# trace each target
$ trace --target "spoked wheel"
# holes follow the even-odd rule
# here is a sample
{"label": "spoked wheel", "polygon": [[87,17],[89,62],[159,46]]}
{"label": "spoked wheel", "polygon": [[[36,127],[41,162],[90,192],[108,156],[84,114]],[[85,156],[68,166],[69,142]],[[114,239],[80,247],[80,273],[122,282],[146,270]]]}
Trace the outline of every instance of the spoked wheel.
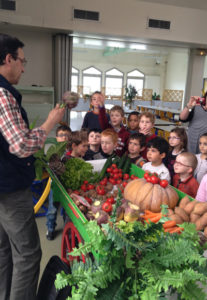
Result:
{"label": "spoked wheel", "polygon": [[69,255],[73,248],[78,247],[78,244],[82,242],[84,242],[83,241],[78,231],[72,222],[69,222],[65,225],[62,236],[61,251],[61,258],[65,263],[69,264],[75,259],[79,261],[82,260],[84,264],[85,262],[85,257],[82,253],[80,257],[76,257]]}

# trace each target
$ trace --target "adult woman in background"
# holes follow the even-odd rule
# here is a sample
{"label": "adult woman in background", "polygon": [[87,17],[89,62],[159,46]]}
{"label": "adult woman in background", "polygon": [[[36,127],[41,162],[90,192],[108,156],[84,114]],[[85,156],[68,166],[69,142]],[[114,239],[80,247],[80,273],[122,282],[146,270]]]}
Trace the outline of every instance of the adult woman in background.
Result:
{"label": "adult woman in background", "polygon": [[207,102],[206,100],[207,94],[206,92],[204,98],[201,98],[197,96],[192,96],[189,101],[180,114],[180,121],[183,122],[189,122],[188,131],[188,151],[193,153],[195,154],[199,153],[199,139],[202,134],[206,132],[207,132]]}

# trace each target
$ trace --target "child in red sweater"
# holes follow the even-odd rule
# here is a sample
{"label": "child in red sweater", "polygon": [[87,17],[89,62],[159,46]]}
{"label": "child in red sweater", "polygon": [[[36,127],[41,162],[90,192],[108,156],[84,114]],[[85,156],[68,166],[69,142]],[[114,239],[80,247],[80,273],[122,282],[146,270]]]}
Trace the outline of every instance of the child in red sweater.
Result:
{"label": "child in red sweater", "polygon": [[99,106],[99,121],[101,125],[102,130],[109,128],[113,128],[116,133],[117,131],[118,137],[118,141],[117,146],[115,150],[115,152],[118,156],[122,156],[127,150],[128,143],[128,139],[130,134],[123,125],[122,123],[124,118],[124,111],[122,107],[117,105],[114,106],[110,111],[110,122],[108,121],[104,105],[104,97],[100,98],[98,99],[100,99]]}
{"label": "child in red sweater", "polygon": [[[144,112],[139,115],[139,133],[141,133],[145,135],[146,139],[146,145],[147,145],[149,141],[156,137],[156,135],[151,132],[155,122],[155,117],[152,113],[148,112]],[[143,158],[146,159],[147,159],[147,147],[145,147],[145,149],[140,153]]]}
{"label": "child in red sweater", "polygon": [[192,153],[188,152],[183,152],[177,156],[174,164],[174,168],[175,174],[173,178],[173,186],[194,198],[195,198],[199,185],[199,184],[195,178],[193,177],[193,173],[197,165],[197,160],[196,156]]}

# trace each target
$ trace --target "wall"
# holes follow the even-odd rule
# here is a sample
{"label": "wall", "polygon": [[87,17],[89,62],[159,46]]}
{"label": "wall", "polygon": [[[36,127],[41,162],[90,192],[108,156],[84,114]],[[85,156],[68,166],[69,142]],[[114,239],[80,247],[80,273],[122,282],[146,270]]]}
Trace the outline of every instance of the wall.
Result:
{"label": "wall", "polygon": [[7,25],[0,29],[2,33],[10,34],[19,38],[25,45],[24,50],[25,56],[28,62],[25,69],[25,73],[23,74],[19,83],[21,85],[33,85],[52,86],[52,37],[50,33],[45,32],[38,30],[39,31],[26,28],[21,28],[17,29],[9,28],[8,30]]}
{"label": "wall", "polygon": [[185,90],[186,81],[187,75],[188,57],[188,53],[170,53],[168,57],[167,63],[165,88],[167,89],[184,90]]}
{"label": "wall", "polygon": [[[11,24],[15,24],[47,28],[51,28],[60,31],[64,31],[89,32],[95,34],[104,34],[114,36],[120,36],[155,41],[168,41],[184,43],[191,43],[207,45],[207,40],[206,29],[207,25],[206,10],[192,9],[161,4],[145,3],[144,1],[130,0],[95,0],[69,0],[62,0],[61,2],[57,0],[18,0],[16,3],[17,10],[15,12],[0,10],[0,18],[1,22],[7,22]],[[96,11],[100,11],[100,22],[73,20],[72,15],[73,8]],[[171,30],[146,29],[146,25],[148,17],[158,19],[171,21]]]}

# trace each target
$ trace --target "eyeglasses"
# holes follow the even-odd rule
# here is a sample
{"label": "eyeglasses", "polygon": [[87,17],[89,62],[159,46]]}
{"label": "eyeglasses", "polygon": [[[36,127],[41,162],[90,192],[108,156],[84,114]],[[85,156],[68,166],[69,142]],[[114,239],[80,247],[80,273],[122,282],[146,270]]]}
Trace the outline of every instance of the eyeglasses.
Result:
{"label": "eyeglasses", "polygon": [[17,60],[18,58],[24,67],[25,67],[27,63],[27,60],[24,58],[16,57]]}
{"label": "eyeglasses", "polygon": [[176,161],[173,163],[176,164],[180,166],[188,167],[192,167],[193,166],[186,165],[180,162]]}
{"label": "eyeglasses", "polygon": [[174,137],[168,137],[168,140],[172,139],[175,140],[180,140],[180,138],[178,137],[172,136]]}

